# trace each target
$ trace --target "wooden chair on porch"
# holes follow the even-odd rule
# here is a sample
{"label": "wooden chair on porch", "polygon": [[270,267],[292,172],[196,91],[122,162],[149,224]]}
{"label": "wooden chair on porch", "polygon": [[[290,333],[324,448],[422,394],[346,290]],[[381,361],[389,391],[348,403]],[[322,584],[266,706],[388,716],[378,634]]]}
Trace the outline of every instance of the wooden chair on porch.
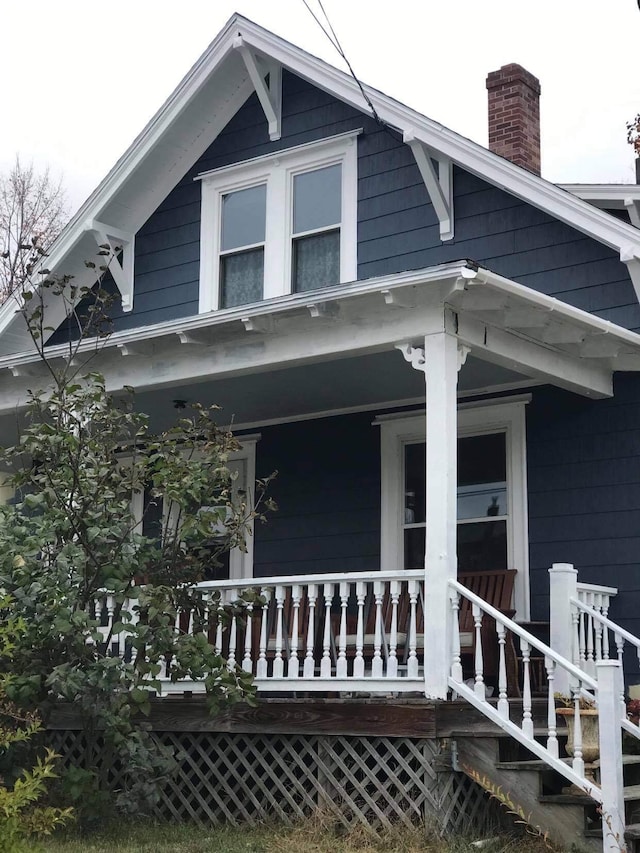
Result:
{"label": "wooden chair on porch", "polygon": [[[516,570],[493,570],[484,572],[464,573],[458,575],[458,581],[468,589],[498,610],[507,618],[513,618],[515,611],[513,605],[514,586],[516,574]],[[499,655],[495,620],[484,615],[482,622],[481,635],[485,680],[497,684],[499,660]],[[463,663],[470,673],[473,674],[473,660],[475,653],[475,630],[471,603],[461,595],[459,615],[460,644]],[[519,695],[517,672],[517,657],[511,634],[507,632],[505,651],[508,684],[511,695]]]}

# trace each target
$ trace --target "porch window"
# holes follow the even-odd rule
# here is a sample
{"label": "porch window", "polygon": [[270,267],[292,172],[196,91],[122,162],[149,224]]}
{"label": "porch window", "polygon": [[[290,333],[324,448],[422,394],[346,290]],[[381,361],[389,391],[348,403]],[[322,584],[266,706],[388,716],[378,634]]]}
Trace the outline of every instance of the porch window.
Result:
{"label": "porch window", "polygon": [[[233,482],[233,500],[245,499],[248,505],[252,505],[254,496],[253,489],[255,482],[255,460],[256,444],[260,435],[240,436],[242,448],[232,454],[228,466],[235,478]],[[161,498],[149,503],[150,496],[146,489],[144,494],[138,493],[133,496],[132,506],[135,518],[141,519],[140,528],[143,535],[153,538],[161,537],[166,529],[171,529],[172,521]],[[216,580],[248,578],[253,577],[253,535],[250,529],[246,537],[246,552],[236,548],[218,557],[222,565],[211,569],[211,574],[206,580]],[[219,535],[224,536],[224,527],[220,528]],[[143,510],[145,506],[149,507],[143,518]],[[213,538],[217,535],[218,531],[212,531]]]}
{"label": "porch window", "polygon": [[357,275],[356,250],[357,130],[334,137],[299,146],[203,174],[200,252],[200,312],[230,308],[296,292],[308,292],[355,279]]}
{"label": "porch window", "polygon": [[[518,618],[529,618],[526,488],[526,464],[524,404],[530,399],[526,396],[514,402],[479,406],[459,407],[458,418],[457,555],[459,572],[466,573],[488,570],[517,569],[515,597]],[[425,456],[425,414],[421,414],[381,416],[376,422],[381,428],[382,493],[381,498],[381,549],[383,570],[424,568],[426,517],[425,494],[426,463]]]}
{"label": "porch window", "polygon": [[[506,432],[498,432],[482,435],[459,437],[458,444],[457,550],[459,572],[464,573],[487,570],[507,569],[507,530],[508,516],[506,470]],[[407,442],[404,447],[404,511],[403,515],[404,569],[422,568],[424,564],[426,515],[425,498],[425,442]]]}

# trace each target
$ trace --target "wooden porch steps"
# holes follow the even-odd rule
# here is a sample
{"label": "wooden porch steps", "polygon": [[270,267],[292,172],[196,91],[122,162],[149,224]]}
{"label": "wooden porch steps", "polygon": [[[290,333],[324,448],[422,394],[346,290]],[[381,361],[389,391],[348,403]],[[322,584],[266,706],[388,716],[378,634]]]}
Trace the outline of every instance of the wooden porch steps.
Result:
{"label": "wooden porch steps", "polygon": [[[457,767],[501,801],[507,810],[526,822],[536,831],[572,851],[591,851],[599,853],[602,849],[602,821],[596,803],[586,795],[569,791],[567,781],[543,761],[537,759],[509,738],[498,732],[493,738],[486,730],[480,738],[475,734],[460,732],[455,737],[454,759]],[[627,825],[625,833],[629,853],[640,853],[640,755],[636,754],[623,754],[624,791]],[[566,732],[558,732],[562,750],[566,737]],[[593,767],[597,779],[600,762],[594,762]]]}

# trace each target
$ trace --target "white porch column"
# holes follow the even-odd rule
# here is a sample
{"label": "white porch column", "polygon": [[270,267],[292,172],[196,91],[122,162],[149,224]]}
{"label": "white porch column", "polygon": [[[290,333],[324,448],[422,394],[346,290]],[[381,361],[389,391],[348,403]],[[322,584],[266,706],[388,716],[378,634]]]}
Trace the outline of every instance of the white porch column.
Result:
{"label": "white porch column", "polygon": [[448,679],[451,663],[451,609],[448,580],[457,576],[456,535],[457,507],[457,377],[459,368],[464,362],[469,348],[459,346],[456,336],[447,330],[445,315],[443,328],[425,336],[424,349],[408,346],[402,348],[406,359],[425,373],[426,391],[426,530],[424,621],[424,671],[425,697],[445,699],[448,691]]}
{"label": "white porch column", "polygon": [[[574,663],[574,634],[576,629],[573,624],[569,599],[577,597],[577,571],[572,564],[562,563],[554,563],[549,571],[550,583],[550,647],[572,663]],[[554,688],[557,692],[569,695],[570,691],[569,676],[568,672],[561,667],[556,667]]]}

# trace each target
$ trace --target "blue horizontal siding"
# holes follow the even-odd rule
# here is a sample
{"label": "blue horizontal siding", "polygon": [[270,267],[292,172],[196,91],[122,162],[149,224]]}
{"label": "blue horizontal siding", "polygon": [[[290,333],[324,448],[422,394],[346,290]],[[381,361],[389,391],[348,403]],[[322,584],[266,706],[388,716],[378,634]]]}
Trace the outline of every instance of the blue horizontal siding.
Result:
{"label": "blue horizontal siding", "polygon": [[263,428],[257,447],[257,476],[264,476],[277,469],[278,475],[270,490],[279,507],[278,512],[270,516],[267,525],[257,525],[255,533],[254,572],[256,576],[308,574],[312,573],[378,570],[380,561],[380,458],[379,429],[372,425],[371,413],[352,415]]}
{"label": "blue horizontal siding", "polygon": [[636,376],[622,373],[615,378],[613,399],[592,401],[552,388],[536,389],[527,411],[528,494],[531,589],[533,618],[545,618],[548,611],[548,570],[553,562],[569,562],[575,564],[581,581],[616,586],[622,591],[612,604],[611,615],[636,635],[640,635],[640,384]]}
{"label": "blue horizontal siding", "polygon": [[269,141],[266,122],[256,95],[251,96],[194,166],[187,173],[140,230],[136,238],[136,285],[133,311],[126,315],[116,311],[116,328],[129,328],[198,312],[200,204],[200,182],[192,180],[199,173],[361,127],[364,132],[358,139],[358,275],[361,279],[425,267],[467,257],[503,275],[634,330],[640,329],[640,310],[625,268],[612,250],[460,168],[454,168],[455,240],[441,243],[437,219],[409,147],[403,144],[397,132],[379,126],[373,119],[287,72],[283,74],[282,139]]}

